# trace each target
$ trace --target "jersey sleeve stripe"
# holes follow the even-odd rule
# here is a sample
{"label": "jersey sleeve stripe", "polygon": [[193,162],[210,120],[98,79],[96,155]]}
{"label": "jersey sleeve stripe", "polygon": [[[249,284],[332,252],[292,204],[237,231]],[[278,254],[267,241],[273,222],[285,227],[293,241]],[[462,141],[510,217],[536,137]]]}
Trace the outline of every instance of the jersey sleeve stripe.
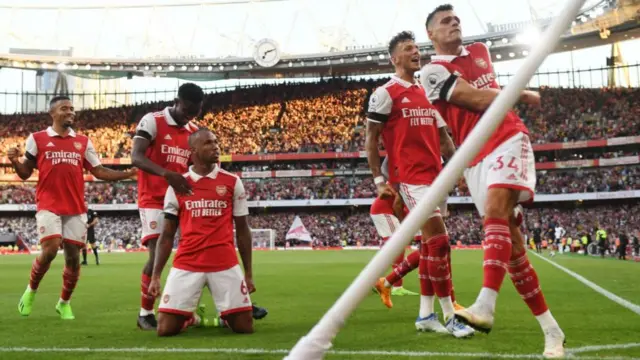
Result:
{"label": "jersey sleeve stripe", "polygon": [[439,96],[440,100],[447,101],[449,100],[451,95],[450,92],[451,92],[456,81],[458,77],[457,75],[453,74],[451,74],[443,84],[441,91],[439,92]]}
{"label": "jersey sleeve stripe", "polygon": [[367,112],[367,119],[370,120],[383,123],[387,121],[389,119],[389,115],[387,114],[382,114],[373,112],[369,112],[368,114]]}
{"label": "jersey sleeve stripe", "polygon": [[25,158],[27,158],[27,159],[32,161],[36,161],[36,157],[32,155],[32,154],[27,151],[26,153],[25,151]]}
{"label": "jersey sleeve stripe", "polygon": [[178,216],[175,215],[167,212],[164,213],[164,218],[169,220],[173,220],[178,221]]}

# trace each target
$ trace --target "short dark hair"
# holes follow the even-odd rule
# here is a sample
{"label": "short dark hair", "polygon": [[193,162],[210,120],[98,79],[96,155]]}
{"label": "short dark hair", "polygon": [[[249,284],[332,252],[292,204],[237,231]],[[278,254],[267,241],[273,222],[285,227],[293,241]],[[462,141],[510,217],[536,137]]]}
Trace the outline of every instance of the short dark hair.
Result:
{"label": "short dark hair", "polygon": [[188,139],[188,143],[191,148],[194,148],[195,144],[194,145],[196,138],[198,138],[199,137],[201,133],[210,132],[212,131],[205,127],[201,127],[189,135]]}
{"label": "short dark hair", "polygon": [[425,28],[428,28],[435,15],[439,12],[447,11],[451,11],[454,10],[453,6],[450,4],[442,4],[444,5],[440,5],[434,9],[431,13],[428,14],[425,24]]}
{"label": "short dark hair", "polygon": [[193,83],[185,83],[180,86],[178,92],[178,98],[180,99],[189,101],[194,103],[198,103],[202,102],[204,97],[204,93],[202,89],[197,85]]}
{"label": "short dark hair", "polygon": [[54,97],[50,100],[49,105],[51,107],[56,103],[59,101],[66,100],[72,101],[71,100],[68,96],[63,95],[59,95]]}
{"label": "short dark hair", "polygon": [[412,40],[410,41],[415,41],[415,36],[413,32],[409,31],[402,31],[394,36],[389,42],[388,47],[388,51],[390,55],[391,55],[398,44],[402,42]]}

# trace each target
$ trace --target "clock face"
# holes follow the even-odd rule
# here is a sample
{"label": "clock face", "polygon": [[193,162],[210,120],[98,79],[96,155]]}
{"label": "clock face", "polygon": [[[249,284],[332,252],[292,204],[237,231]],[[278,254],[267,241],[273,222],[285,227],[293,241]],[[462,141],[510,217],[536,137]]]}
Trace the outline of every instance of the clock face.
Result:
{"label": "clock face", "polygon": [[269,39],[263,39],[256,44],[254,52],[254,59],[259,66],[266,67],[271,67],[275,65],[279,62],[280,58],[280,52],[276,42]]}

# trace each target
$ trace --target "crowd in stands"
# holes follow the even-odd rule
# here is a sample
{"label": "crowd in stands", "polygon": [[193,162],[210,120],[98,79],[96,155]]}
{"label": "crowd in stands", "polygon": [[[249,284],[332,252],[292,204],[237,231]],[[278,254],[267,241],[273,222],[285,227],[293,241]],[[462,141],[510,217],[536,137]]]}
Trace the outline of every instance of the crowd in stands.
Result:
{"label": "crowd in stands", "polygon": [[[282,246],[286,235],[296,215],[300,216],[303,223],[318,246],[341,246],[345,240],[348,245],[378,245],[380,241],[366,207],[358,208],[342,208],[335,210],[318,210],[306,208],[294,211],[278,211],[262,210],[252,211],[249,217],[251,227],[255,229],[274,229],[276,233],[276,246]],[[593,235],[596,227],[606,229],[612,240],[623,232],[631,236],[637,236],[640,229],[640,203],[616,205],[603,205],[580,208],[533,208],[525,210],[525,234],[538,223],[545,231],[560,226],[566,230],[566,237],[578,238],[587,232]],[[110,216],[108,212],[99,213],[99,223],[96,227],[96,239],[105,243],[137,243],[140,238],[140,221],[137,214],[125,216]],[[473,207],[464,208],[449,206],[450,213],[446,221],[452,244],[460,243],[465,245],[480,244],[483,237],[482,222]],[[22,236],[31,243],[37,243],[37,235],[34,217],[0,217],[0,230],[10,230]],[[295,240],[289,243],[298,244]]]}
{"label": "crowd in stands", "polygon": [[[373,89],[386,81],[386,79],[376,81],[332,79],[315,83],[299,84],[264,85],[208,94],[205,98],[202,117],[197,122],[216,131],[224,154],[245,154],[291,152],[357,151],[363,149],[366,100]],[[541,88],[542,107],[538,109],[520,105],[516,109],[531,130],[531,139],[535,143],[577,141],[635,135],[640,133],[640,89],[579,89]],[[91,137],[99,154],[106,158],[129,157],[135,124],[145,113],[162,109],[171,102],[159,102],[101,110],[78,111],[75,129]],[[21,146],[29,133],[45,129],[51,122],[47,114],[0,115],[0,154],[5,154],[10,147]]]}
{"label": "crowd in stands", "polygon": [[[371,198],[376,196],[376,190],[370,175],[355,176],[248,179],[242,179],[250,201],[277,200],[325,199]],[[537,171],[537,194],[556,194],[602,192],[633,190],[640,190],[640,166],[635,166],[579,169],[563,170]],[[85,187],[86,201],[90,204],[131,204],[137,201],[137,184],[133,182],[107,183],[96,182],[86,182]],[[7,183],[0,185],[0,204],[35,204],[35,183]],[[450,192],[450,196],[469,196],[468,190],[462,181]]]}

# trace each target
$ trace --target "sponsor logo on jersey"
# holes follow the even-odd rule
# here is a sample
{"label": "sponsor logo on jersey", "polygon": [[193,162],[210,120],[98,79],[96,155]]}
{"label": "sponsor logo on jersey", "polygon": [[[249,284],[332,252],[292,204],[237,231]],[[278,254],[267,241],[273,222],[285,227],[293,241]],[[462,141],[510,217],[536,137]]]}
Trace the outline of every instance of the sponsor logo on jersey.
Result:
{"label": "sponsor logo on jersey", "polygon": [[222,210],[229,208],[228,202],[223,200],[213,200],[201,199],[199,200],[189,200],[185,201],[185,206],[186,210],[191,211],[191,218],[199,217],[222,216]]}
{"label": "sponsor logo on jersey", "polygon": [[476,88],[481,89],[485,88],[489,88],[494,80],[495,80],[495,76],[493,72],[489,72],[482,75],[475,80],[470,84]]}
{"label": "sponsor logo on jersey", "polygon": [[45,151],[45,159],[51,160],[52,165],[56,165],[61,163],[70,164],[78,167],[80,161],[82,157],[79,153],[64,151]]}
{"label": "sponsor logo on jersey", "polygon": [[409,118],[410,122],[410,126],[430,126],[434,125],[437,114],[437,110],[433,108],[424,108],[419,107],[415,108],[401,108],[403,118]]}

